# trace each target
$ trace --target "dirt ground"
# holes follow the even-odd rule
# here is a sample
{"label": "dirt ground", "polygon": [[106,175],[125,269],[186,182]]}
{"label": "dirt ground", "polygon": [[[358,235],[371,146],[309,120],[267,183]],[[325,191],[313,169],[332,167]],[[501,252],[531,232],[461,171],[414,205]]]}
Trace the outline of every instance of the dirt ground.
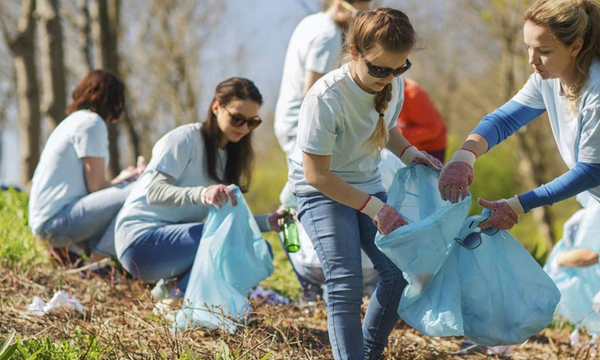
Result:
{"label": "dirt ground", "polygon": [[[260,359],[270,352],[269,359],[331,359],[325,308],[320,304],[313,310],[299,309],[292,305],[275,305],[253,302],[252,322],[242,330],[232,335],[225,332],[209,332],[198,329],[175,333],[169,331],[170,323],[152,313],[154,302],[151,297],[149,287],[140,281],[127,278],[113,269],[111,273],[101,277],[92,273],[68,273],[49,266],[30,270],[24,274],[16,274],[6,269],[1,270],[0,279],[0,333],[5,334],[13,330],[27,339],[33,337],[46,337],[56,342],[63,339],[72,340],[75,331],[94,335],[101,346],[105,347],[106,359],[177,359],[187,352],[205,359],[215,359],[215,355],[226,344],[232,352],[239,355],[234,358]],[[547,329],[532,338],[524,344],[512,347],[510,355],[505,356],[485,354],[485,349],[477,349],[469,354],[460,354],[460,348],[463,338],[433,338],[419,334],[402,323],[392,333],[384,359],[416,360],[451,359],[496,359],[535,360],[568,359],[583,360],[600,358],[595,349],[588,345],[571,348],[569,338],[570,326],[559,329]],[[66,312],[56,315],[36,316],[28,313],[27,307],[35,294],[48,301],[57,290],[66,290],[77,298],[85,307],[85,314],[70,314]]]}

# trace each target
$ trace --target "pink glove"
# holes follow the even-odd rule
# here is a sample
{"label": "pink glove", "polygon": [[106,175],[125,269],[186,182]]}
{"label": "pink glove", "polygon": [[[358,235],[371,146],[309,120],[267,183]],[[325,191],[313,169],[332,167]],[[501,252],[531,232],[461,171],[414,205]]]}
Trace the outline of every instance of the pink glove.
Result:
{"label": "pink glove", "polygon": [[443,200],[448,200],[452,203],[456,203],[461,200],[467,197],[468,193],[468,187],[473,183],[474,175],[473,165],[476,159],[475,153],[469,150],[459,149],[454,155],[451,161],[446,164],[441,171],[438,187]]}
{"label": "pink glove", "polygon": [[442,169],[443,164],[436,158],[424,151],[420,151],[415,147],[409,144],[403,151],[400,157],[401,160],[404,164],[409,165],[415,162],[419,164],[427,165],[434,170],[439,171]]}
{"label": "pink glove", "polygon": [[221,184],[216,185],[212,185],[205,188],[201,191],[200,198],[203,205],[209,206],[211,205],[216,207],[218,210],[223,205],[230,199],[233,206],[237,205],[237,201],[234,194],[228,186]]}
{"label": "pink glove", "polygon": [[514,225],[518,223],[518,217],[525,213],[517,195],[509,199],[504,199],[496,201],[490,201],[480,198],[477,202],[482,206],[492,211],[492,215],[484,222],[478,226],[482,229],[487,229],[485,228],[495,227],[506,230],[511,229]]}
{"label": "pink glove", "polygon": [[373,220],[373,224],[377,227],[379,232],[383,235],[387,235],[396,229],[409,223],[391,206],[382,202],[381,200],[374,196],[370,195],[368,199],[360,210],[363,213],[367,214]]}

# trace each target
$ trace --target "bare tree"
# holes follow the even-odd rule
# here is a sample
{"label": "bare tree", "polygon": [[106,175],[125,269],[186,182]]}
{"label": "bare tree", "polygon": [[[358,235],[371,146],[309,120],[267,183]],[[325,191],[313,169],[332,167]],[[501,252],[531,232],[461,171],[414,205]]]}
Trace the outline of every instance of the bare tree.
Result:
{"label": "bare tree", "polygon": [[91,28],[91,22],[89,4],[89,0],[76,0],[76,14],[68,17],[74,29],[79,42],[79,51],[83,56],[84,60],[83,64],[86,72],[93,70],[92,59],[92,51]]}
{"label": "bare tree", "polygon": [[202,77],[199,60],[206,40],[211,34],[218,22],[223,8],[223,1],[209,0],[201,2],[190,0],[174,0],[160,1],[154,0],[150,2],[137,2],[127,4],[136,7],[137,13],[136,20],[137,36],[133,37],[127,51],[121,55],[126,62],[126,72],[129,85],[137,91],[129,102],[132,110],[131,116],[136,119],[136,128],[146,136],[141,145],[144,153],[148,153],[156,139],[166,131],[178,125],[198,121],[200,92],[199,87]]}
{"label": "bare tree", "polygon": [[40,148],[40,103],[37,79],[37,68],[35,60],[35,27],[34,14],[36,6],[36,0],[23,0],[21,12],[16,31],[12,35],[7,28],[5,20],[0,16],[0,24],[4,38],[13,55],[15,69],[19,110],[19,121],[22,169],[21,174],[21,183],[25,185],[29,184],[39,160]]}
{"label": "bare tree", "polygon": [[40,42],[40,52],[42,60],[42,69],[43,99],[41,110],[51,121],[53,127],[59,124],[65,116],[66,110],[66,87],[65,70],[63,50],[63,34],[59,16],[58,5],[58,0],[37,0],[37,7],[36,11],[39,28]]}
{"label": "bare tree", "polygon": [[[112,72],[118,76],[118,65],[116,36],[116,32],[119,10],[119,1],[114,1],[110,2],[107,0],[92,0],[90,8],[91,28],[91,35],[94,52],[94,67],[106,69]],[[108,124],[109,138],[109,150],[110,158],[109,171],[112,177],[118,175],[121,169],[118,142],[119,136],[117,124]]]}

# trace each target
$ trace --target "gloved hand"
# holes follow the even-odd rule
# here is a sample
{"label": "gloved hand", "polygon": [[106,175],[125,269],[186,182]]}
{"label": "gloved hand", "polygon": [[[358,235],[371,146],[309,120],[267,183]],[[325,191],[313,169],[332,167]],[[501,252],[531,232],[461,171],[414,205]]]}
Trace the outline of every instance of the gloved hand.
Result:
{"label": "gloved hand", "polygon": [[369,216],[373,220],[373,224],[377,227],[379,232],[383,235],[387,235],[399,227],[409,224],[394,208],[378,199],[377,197],[370,195],[366,202],[360,210],[363,213]]}
{"label": "gloved hand", "polygon": [[436,158],[424,151],[420,151],[415,147],[409,144],[403,151],[400,157],[401,161],[408,166],[414,162],[428,166],[434,170],[439,171],[442,169],[443,164]]}
{"label": "gloved hand", "polygon": [[514,225],[518,223],[518,217],[525,213],[517,195],[509,199],[504,199],[496,201],[490,201],[480,198],[477,202],[482,206],[492,211],[492,213],[487,220],[478,226],[482,229],[487,229],[485,228],[495,227],[506,230],[511,229]]}
{"label": "gloved hand", "polygon": [[237,205],[237,201],[234,194],[228,186],[221,184],[211,185],[205,188],[201,192],[200,197],[201,203],[207,206],[214,205],[218,210],[223,205],[230,199],[233,206]]}
{"label": "gloved hand", "polygon": [[473,165],[476,159],[475,153],[469,150],[459,149],[453,156],[450,162],[447,163],[443,168],[440,175],[438,186],[442,199],[455,203],[467,197],[468,193],[468,187],[473,183],[474,175]]}

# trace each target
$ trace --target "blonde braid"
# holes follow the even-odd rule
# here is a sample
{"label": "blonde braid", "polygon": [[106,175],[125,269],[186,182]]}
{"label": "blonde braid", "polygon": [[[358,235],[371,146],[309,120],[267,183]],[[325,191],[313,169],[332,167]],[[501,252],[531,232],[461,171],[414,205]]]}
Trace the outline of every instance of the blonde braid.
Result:
{"label": "blonde braid", "polygon": [[374,104],[375,102],[375,109],[379,114],[377,125],[374,131],[368,139],[363,144],[363,149],[365,149],[367,153],[376,158],[379,157],[380,152],[385,146],[388,140],[389,135],[385,121],[385,116],[384,114],[392,97],[392,84],[390,83],[384,87],[384,89],[376,94]]}

